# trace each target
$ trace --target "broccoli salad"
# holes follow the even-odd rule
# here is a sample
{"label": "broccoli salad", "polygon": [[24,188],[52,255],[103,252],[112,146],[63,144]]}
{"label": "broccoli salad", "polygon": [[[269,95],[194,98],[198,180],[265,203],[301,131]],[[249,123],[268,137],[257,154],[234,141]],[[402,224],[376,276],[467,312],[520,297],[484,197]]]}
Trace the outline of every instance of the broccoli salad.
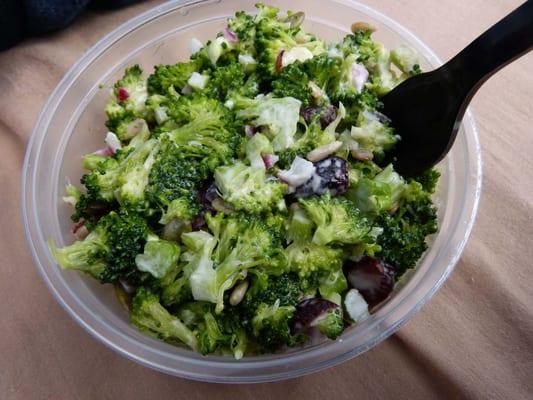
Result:
{"label": "broccoli salad", "polygon": [[397,280],[414,266],[427,248],[426,237],[437,230],[436,210],[431,198],[440,174],[432,169],[415,178],[404,179],[384,162],[386,153],[400,140],[380,110],[380,98],[403,80],[420,72],[416,53],[406,46],[390,51],[371,38],[373,27],[363,22],[352,24],[352,32],[336,43],[328,43],[302,29],[303,12],[282,13],[276,8],[258,3],[256,16],[239,11],[213,40],[204,43],[192,38],[190,59],[173,65],[157,65],[149,76],[137,65],[130,67],[115,85],[105,110],[107,114],[105,148],[83,156],[83,190],[68,184],[64,200],[73,206],[75,243],[61,248],[50,242],[51,253],[62,268],[81,271],[104,283],[114,284],[119,299],[129,310],[133,326],[171,344],[185,346],[203,354],[228,354],[238,359],[246,355],[277,352],[318,340],[335,339],[348,327],[366,319],[375,308],[389,297]]}

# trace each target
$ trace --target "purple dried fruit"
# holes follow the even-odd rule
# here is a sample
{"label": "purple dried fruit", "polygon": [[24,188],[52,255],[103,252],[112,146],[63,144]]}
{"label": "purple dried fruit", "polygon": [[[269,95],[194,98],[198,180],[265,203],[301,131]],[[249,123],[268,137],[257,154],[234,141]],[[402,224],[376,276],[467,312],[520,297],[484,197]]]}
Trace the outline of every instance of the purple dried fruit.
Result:
{"label": "purple dried fruit", "polygon": [[202,229],[205,225],[206,227],[206,221],[204,217],[204,214],[201,214],[199,215],[191,221],[191,227],[193,231],[196,231]]}
{"label": "purple dried fruit", "polygon": [[315,168],[315,172],[311,178],[304,184],[296,188],[295,195],[297,197],[308,197],[314,195],[321,195],[328,191],[329,191],[332,196],[341,195],[347,191],[348,187],[348,169],[346,163],[346,161],[338,157],[332,157],[314,163]]}
{"label": "purple dried fruit", "polygon": [[390,294],[394,288],[395,274],[395,270],[393,266],[381,260],[366,256],[356,262],[350,261],[344,264],[344,271],[348,281],[352,287],[358,290],[365,300],[370,306],[374,306],[385,300]]}
{"label": "purple dried fruit", "polygon": [[198,201],[203,207],[205,211],[211,212],[215,211],[212,205],[213,201],[220,197],[217,189],[214,183],[212,182],[206,185],[204,189],[199,191],[197,197]]}
{"label": "purple dried fruit", "polygon": [[300,113],[300,114],[304,119],[307,124],[311,123],[314,118],[319,115],[321,127],[324,128],[332,122],[334,121],[337,116],[337,113],[335,107],[331,105],[327,107],[314,106],[303,108]]}
{"label": "purple dried fruit", "polygon": [[299,332],[307,329],[312,326],[314,321],[321,317],[330,310],[338,307],[338,305],[328,300],[317,298],[308,298],[301,301],[296,305],[296,309],[292,323],[291,331],[295,332]]}

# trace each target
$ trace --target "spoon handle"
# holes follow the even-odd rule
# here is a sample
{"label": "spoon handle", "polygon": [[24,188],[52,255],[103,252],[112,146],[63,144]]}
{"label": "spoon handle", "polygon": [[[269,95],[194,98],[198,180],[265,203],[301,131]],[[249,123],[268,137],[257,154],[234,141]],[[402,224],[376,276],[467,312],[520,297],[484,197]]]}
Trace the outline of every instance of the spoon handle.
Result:
{"label": "spoon handle", "polygon": [[448,69],[450,79],[456,86],[460,94],[465,97],[468,102],[482,84],[501,68],[533,49],[533,0],[528,0],[493,26],[476,39],[462,51],[447,63],[444,67]]}

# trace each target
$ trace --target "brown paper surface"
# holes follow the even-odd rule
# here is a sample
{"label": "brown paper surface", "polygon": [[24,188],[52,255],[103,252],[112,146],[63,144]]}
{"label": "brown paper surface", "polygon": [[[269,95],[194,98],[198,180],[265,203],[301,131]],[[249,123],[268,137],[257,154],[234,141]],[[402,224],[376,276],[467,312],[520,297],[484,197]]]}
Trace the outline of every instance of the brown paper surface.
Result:
{"label": "brown paper surface", "polygon": [[[120,356],[92,338],[64,312],[49,292],[39,275],[26,245],[20,215],[19,187],[25,147],[40,110],[64,73],[88,48],[119,24],[156,4],[151,2],[106,14],[87,13],[66,30],[44,38],[29,40],[0,55],[0,399],[49,399],[269,399],[533,399],[533,53],[507,67],[486,83],[475,97],[472,106],[479,129],[484,161],[483,193],[477,221],[472,236],[454,273],[432,300],[403,328],[383,343],[359,357],[317,374],[288,381],[269,384],[235,386],[200,383],[172,377],[147,369]],[[373,0],[371,5],[395,19],[419,36],[445,60],[501,17],[520,4],[518,0],[479,0],[401,1]]]}

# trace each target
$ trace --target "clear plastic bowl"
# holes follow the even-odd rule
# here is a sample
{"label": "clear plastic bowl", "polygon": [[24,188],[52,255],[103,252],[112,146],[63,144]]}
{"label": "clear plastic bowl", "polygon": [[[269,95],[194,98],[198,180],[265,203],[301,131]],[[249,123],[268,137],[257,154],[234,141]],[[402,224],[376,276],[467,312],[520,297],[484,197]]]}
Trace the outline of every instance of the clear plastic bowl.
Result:
{"label": "clear plastic bowl", "polygon": [[[129,21],[105,37],[87,52],[67,73],[51,96],[37,122],[27,150],[23,172],[22,195],[24,225],[28,243],[41,275],[58,301],[73,318],[98,340],[136,362],[163,372],[191,379],[216,382],[260,382],[290,378],[314,372],[349,359],[369,349],[389,336],[414,315],[431,297],[450,274],[459,258],[472,228],[480,195],[481,177],[480,150],[473,117],[467,112],[453,149],[440,166],[442,174],[437,200],[440,206],[440,229],[417,269],[387,303],[364,322],[348,329],[337,341],[329,341],[283,354],[248,357],[238,361],[226,356],[203,356],[183,348],[175,347],[142,334],[129,324],[127,312],[119,305],[110,286],[104,285],[73,271],[62,271],[53,260],[47,246],[47,240],[51,238],[60,245],[73,241],[69,216],[72,211],[60,201],[67,181],[77,182],[82,174],[81,155],[101,147],[105,131],[104,105],[109,92],[98,87],[102,84],[109,85],[118,79],[126,66],[139,62],[149,72],[154,64],[175,62],[189,57],[188,42],[194,36],[205,42],[223,28],[227,17],[242,9],[253,12],[253,2],[242,0],[223,1],[174,1],[157,7]],[[302,10],[306,13],[305,27],[309,31],[331,40],[341,38],[355,21],[367,21],[378,28],[375,37],[390,48],[406,43],[416,49],[423,57],[423,69],[431,69],[441,64],[436,55],[415,36],[389,18],[360,3],[346,0],[304,0],[276,1],[268,2],[283,9]]]}

